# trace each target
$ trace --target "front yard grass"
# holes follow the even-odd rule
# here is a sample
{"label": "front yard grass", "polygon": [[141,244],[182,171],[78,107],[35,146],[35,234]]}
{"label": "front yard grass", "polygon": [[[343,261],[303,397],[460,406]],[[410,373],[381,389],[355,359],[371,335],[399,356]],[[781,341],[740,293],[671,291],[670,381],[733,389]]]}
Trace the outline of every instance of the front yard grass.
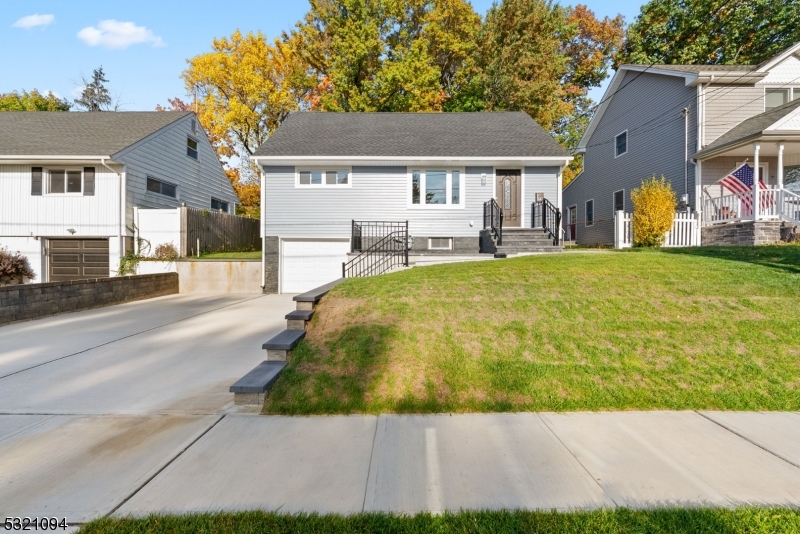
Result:
{"label": "front yard grass", "polygon": [[796,533],[800,530],[800,510],[741,508],[737,509],[665,509],[632,511],[627,509],[603,510],[571,513],[522,511],[491,511],[448,513],[441,515],[420,514],[413,516],[382,514],[360,514],[349,516],[300,514],[296,515],[255,512],[247,512],[232,514],[206,514],[183,516],[152,516],[148,518],[100,519],[86,525],[80,530],[81,534],[163,534],[194,533],[206,534],[261,533],[373,533],[414,534],[434,532],[441,534],[454,533],[511,533],[566,534],[591,532],[601,534],[689,534],[751,534]]}
{"label": "front yard grass", "polygon": [[349,280],[336,287],[320,304],[308,332],[265,402],[264,413],[288,414],[618,410],[644,409],[800,410],[800,246],[673,249],[596,253],[569,253],[416,268],[384,276]]}

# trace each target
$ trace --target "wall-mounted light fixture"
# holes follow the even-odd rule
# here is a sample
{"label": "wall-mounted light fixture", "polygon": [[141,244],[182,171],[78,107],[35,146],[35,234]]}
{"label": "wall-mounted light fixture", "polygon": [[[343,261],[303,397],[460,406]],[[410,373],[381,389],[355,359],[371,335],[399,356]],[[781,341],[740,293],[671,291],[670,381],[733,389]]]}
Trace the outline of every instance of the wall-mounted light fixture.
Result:
{"label": "wall-mounted light fixture", "polygon": [[70,228],[66,230],[71,234],[74,235],[76,231],[75,230],[75,229]]}
{"label": "wall-mounted light fixture", "polygon": [[487,177],[486,173],[482,173],[481,176],[481,185],[484,186],[485,186],[487,181]]}

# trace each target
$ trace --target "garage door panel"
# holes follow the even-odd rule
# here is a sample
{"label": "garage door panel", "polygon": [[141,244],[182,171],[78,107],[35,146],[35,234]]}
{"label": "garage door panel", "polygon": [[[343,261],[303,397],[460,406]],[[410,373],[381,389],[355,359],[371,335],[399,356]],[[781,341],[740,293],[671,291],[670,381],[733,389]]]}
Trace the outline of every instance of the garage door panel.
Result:
{"label": "garage door panel", "polygon": [[50,239],[49,244],[49,279],[53,282],[105,277],[109,277],[109,255],[108,251],[109,245],[108,239]]}
{"label": "garage door panel", "polygon": [[342,263],[346,261],[350,248],[349,238],[345,240],[284,240],[282,246],[282,291],[286,293],[298,293],[305,292],[335,280],[341,277]]}

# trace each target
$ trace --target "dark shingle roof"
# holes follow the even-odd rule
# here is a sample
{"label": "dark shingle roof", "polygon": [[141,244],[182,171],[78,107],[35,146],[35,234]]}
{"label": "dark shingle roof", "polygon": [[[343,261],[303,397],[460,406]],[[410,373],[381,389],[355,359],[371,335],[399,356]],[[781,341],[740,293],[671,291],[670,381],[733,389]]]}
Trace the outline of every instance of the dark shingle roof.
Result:
{"label": "dark shingle roof", "polygon": [[188,112],[0,112],[0,157],[5,155],[20,156],[110,156],[133,144],[190,113]]}
{"label": "dark shingle roof", "polygon": [[297,112],[290,115],[271,137],[255,152],[258,156],[446,157],[568,157],[567,152],[524,112],[464,113],[363,113]]}
{"label": "dark shingle roof", "polygon": [[747,119],[728,131],[695,155],[696,159],[724,147],[735,145],[751,137],[759,135],[772,125],[796,109],[800,107],[800,99],[796,99],[783,105]]}

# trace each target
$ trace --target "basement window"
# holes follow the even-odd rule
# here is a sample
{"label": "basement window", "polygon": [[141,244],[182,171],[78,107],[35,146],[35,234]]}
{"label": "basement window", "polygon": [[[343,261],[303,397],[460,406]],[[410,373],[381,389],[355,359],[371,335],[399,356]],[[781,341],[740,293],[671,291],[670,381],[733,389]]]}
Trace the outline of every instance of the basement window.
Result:
{"label": "basement window", "polygon": [[429,239],[428,250],[453,250],[453,238],[434,237]]}

